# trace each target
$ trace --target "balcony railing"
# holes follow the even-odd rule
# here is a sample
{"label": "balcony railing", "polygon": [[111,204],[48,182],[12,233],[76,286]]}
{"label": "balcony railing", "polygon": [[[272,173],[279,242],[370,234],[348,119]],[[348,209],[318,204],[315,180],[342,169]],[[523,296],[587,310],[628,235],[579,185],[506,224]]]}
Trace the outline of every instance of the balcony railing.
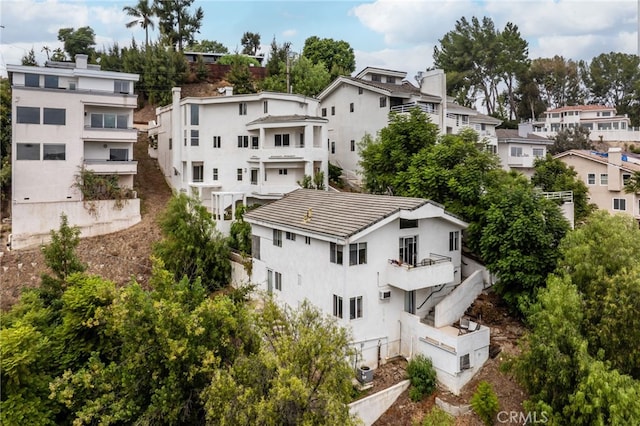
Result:
{"label": "balcony railing", "polygon": [[137,142],[137,129],[133,128],[128,128],[124,129],[120,128],[102,128],[85,126],[81,137],[86,140],[95,140],[115,142]]}
{"label": "balcony railing", "polygon": [[132,174],[137,174],[137,161],[116,161],[97,159],[85,159],[84,164],[86,169],[98,174],[117,174],[121,175]]}
{"label": "balcony railing", "polygon": [[399,105],[392,106],[391,111],[399,113],[409,113],[412,109],[417,108],[422,112],[432,114],[438,114],[437,109],[432,107],[428,105],[413,102]]}
{"label": "balcony railing", "polygon": [[429,257],[421,260],[415,264],[407,263],[394,259],[390,259],[385,270],[385,280],[387,284],[406,291],[410,291],[449,283],[454,281],[454,266],[451,258],[449,257],[431,253]]}

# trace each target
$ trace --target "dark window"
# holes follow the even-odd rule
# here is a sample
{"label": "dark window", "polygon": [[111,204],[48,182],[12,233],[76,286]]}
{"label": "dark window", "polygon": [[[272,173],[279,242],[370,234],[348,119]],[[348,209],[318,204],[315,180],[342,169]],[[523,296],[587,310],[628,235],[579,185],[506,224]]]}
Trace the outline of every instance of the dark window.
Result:
{"label": "dark window", "polygon": [[331,109],[331,114],[332,116],[335,115],[335,106],[332,106]]}
{"label": "dark window", "polygon": [[354,103],[350,103],[350,112],[353,113],[354,111]]}
{"label": "dark window", "polygon": [[237,168],[237,181],[242,181],[243,179],[243,173],[242,168]]}
{"label": "dark window", "polygon": [[201,163],[197,164],[193,164],[192,168],[193,176],[193,182],[203,182],[203,165],[204,164]]}
{"label": "dark window", "polygon": [[343,264],[343,246],[334,243],[330,243],[330,262],[333,263],[339,264]]}
{"label": "dark window", "polygon": [[333,315],[339,318],[343,317],[343,298],[334,294],[333,297]]}
{"label": "dark window", "polygon": [[219,177],[218,170],[218,168],[213,168],[213,170],[212,177],[213,181],[217,181]]}
{"label": "dark window", "polygon": [[16,160],[40,160],[40,144],[18,143],[17,146]]}
{"label": "dark window", "polygon": [[449,250],[452,251],[457,251],[459,248],[459,231],[453,231],[449,233]]}
{"label": "dark window", "polygon": [[109,160],[112,161],[128,161],[128,149],[116,149],[112,148],[111,150],[110,148],[110,156]]}
{"label": "dark window", "polygon": [[292,232],[286,232],[286,234],[285,235],[287,240],[295,241],[296,239],[296,234]]}
{"label": "dark window", "polygon": [[117,115],[116,119],[117,121],[117,128],[122,129],[127,129],[128,127],[128,115]]}
{"label": "dark window", "polygon": [[66,110],[58,108],[43,108],[43,124],[58,125],[65,125],[66,121]]}
{"label": "dark window", "polygon": [[199,130],[193,130],[192,128],[191,132],[191,136],[190,141],[191,146],[199,146]]}
{"label": "dark window", "polygon": [[40,75],[38,74],[34,74],[29,73],[25,74],[25,87],[39,87],[39,83]]}
{"label": "dark window", "polygon": [[191,104],[190,107],[190,117],[191,125],[195,126],[199,125],[199,105],[195,104]]}
{"label": "dark window", "polygon": [[247,148],[249,143],[249,137],[247,136],[238,136],[238,147],[243,148]]}
{"label": "dark window", "polygon": [[115,80],[114,83],[114,93],[120,93],[127,94],[130,92],[129,87],[129,82],[127,81],[119,80]]}
{"label": "dark window", "polygon": [[251,239],[251,247],[252,251],[251,252],[253,257],[256,259],[260,260],[260,237],[252,234]]}
{"label": "dark window", "polygon": [[288,169],[279,169],[279,175],[287,175],[288,173]]}
{"label": "dark window", "polygon": [[400,219],[400,229],[418,228],[418,220],[416,219],[411,220],[407,219]]}
{"label": "dark window", "polygon": [[263,101],[263,111],[264,113],[268,113],[268,101],[264,100],[266,101]]}
{"label": "dark window", "polygon": [[259,147],[259,138],[255,136],[252,136],[251,141],[251,149],[258,149]]}
{"label": "dark window", "polygon": [[367,263],[367,243],[356,243],[354,244],[350,244],[349,263],[350,265],[365,264]]}
{"label": "dark window", "polygon": [[396,81],[395,77],[389,76],[387,76],[386,79],[387,83],[395,84],[396,82]]}
{"label": "dark window", "polygon": [[51,88],[58,89],[59,87],[59,80],[58,76],[49,75],[45,75],[44,78],[44,87],[47,88]]}
{"label": "dark window", "polygon": [[385,97],[380,97],[379,101],[380,105],[381,108],[385,108],[387,105],[387,98]]}
{"label": "dark window", "polygon": [[276,134],[275,137],[275,146],[290,146],[290,135],[288,134]]}
{"label": "dark window", "polygon": [[327,110],[326,108],[322,108],[321,111],[321,115],[322,117],[326,117],[327,115]]}
{"label": "dark window", "polygon": [[221,148],[221,136],[213,136],[213,148]]}
{"label": "dark window", "polygon": [[382,80],[382,76],[378,74],[372,74],[371,77],[371,81],[376,82],[381,82]]}
{"label": "dark window", "polygon": [[307,236],[305,236],[305,244],[310,245],[311,243],[311,237]]}
{"label": "dark window", "polygon": [[251,169],[250,174],[250,183],[253,185],[257,185],[258,181],[258,176],[259,170],[257,169]]}
{"label": "dark window", "polygon": [[273,245],[275,246],[282,247],[282,232],[283,231],[274,229],[273,232]]}
{"label": "dark window", "polygon": [[626,210],[626,199],[622,198],[614,198],[613,201],[613,210],[624,211]]}
{"label": "dark window", "polygon": [[350,143],[350,148],[351,152],[354,152],[355,150],[355,140],[351,140]]}
{"label": "dark window", "polygon": [[43,144],[43,160],[66,160],[66,148],[65,144]]}
{"label": "dark window", "polygon": [[335,141],[332,141],[331,144],[331,154],[335,154],[336,150],[336,146]]}
{"label": "dark window", "polygon": [[358,89],[358,93],[359,95],[363,94],[364,90],[362,87],[359,87]]}
{"label": "dark window", "polygon": [[301,133],[300,136],[300,147],[303,148],[305,144],[304,137],[304,133]]}
{"label": "dark window", "polygon": [[239,103],[239,115],[247,115],[247,104],[246,102],[243,102]]}
{"label": "dark window", "polygon": [[282,291],[282,274],[279,272],[275,272],[275,289],[279,291]]}
{"label": "dark window", "polygon": [[36,107],[17,107],[17,123],[28,124],[40,124],[40,108]]}
{"label": "dark window", "polygon": [[172,138],[169,138],[169,150],[172,150]]}
{"label": "dark window", "polygon": [[363,317],[362,306],[362,296],[360,296],[356,297],[350,298],[350,319],[354,319]]}

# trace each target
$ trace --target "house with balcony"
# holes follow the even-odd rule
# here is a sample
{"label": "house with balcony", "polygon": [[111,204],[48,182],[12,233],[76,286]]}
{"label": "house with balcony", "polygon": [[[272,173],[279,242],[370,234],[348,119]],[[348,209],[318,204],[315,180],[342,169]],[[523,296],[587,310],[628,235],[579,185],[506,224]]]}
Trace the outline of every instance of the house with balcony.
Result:
{"label": "house with balcony", "polygon": [[482,114],[475,110],[458,105],[446,95],[446,77],[443,70],[434,70],[421,73],[416,77],[419,83],[419,87],[406,80],[406,72],[371,67],[367,67],[353,77],[340,76],[319,94],[320,104],[320,115],[328,120],[329,160],[342,168],[346,177],[358,181],[359,160],[358,144],[367,133],[375,138],[380,130],[388,125],[389,112],[407,113],[414,108],[420,108],[440,130],[441,134],[455,134],[465,128],[473,128],[485,140],[490,150],[496,152],[497,142],[494,129],[502,121]]}
{"label": "house with balcony", "polygon": [[560,108],[550,109],[543,113],[542,119],[532,123],[534,134],[545,137],[554,137],[558,131],[569,128],[582,127],[588,129],[590,133],[590,139],[595,142],[640,142],[640,129],[631,127],[630,118],[626,115],[618,115],[615,108],[602,105],[577,105],[575,106],[565,106]]}
{"label": "house with balcony", "polygon": [[120,188],[132,190],[138,164],[133,158],[133,147],[137,140],[137,130],[133,128],[133,112],[137,105],[137,97],[134,93],[134,83],[140,78],[136,74],[102,71],[98,65],[87,64],[87,55],[76,55],[75,62],[47,62],[44,67],[15,65],[6,66],[12,83],[12,248],[22,248],[43,243],[48,239],[50,230],[59,228],[61,214],[66,213],[70,224],[80,227],[83,236],[99,235],[124,229],[140,221],[139,200],[134,198],[123,202],[112,200],[86,200],[76,185],[82,169],[101,175],[114,176]]}
{"label": "house with balcony", "polygon": [[612,214],[622,213],[631,215],[640,222],[640,193],[625,193],[624,186],[633,174],[640,171],[640,156],[624,152],[619,147],[612,147],[606,152],[583,150],[570,150],[554,156],[559,159],[576,171],[580,179],[584,181],[589,191],[589,202],[594,204],[600,209],[607,211]]}
{"label": "house with balcony", "polygon": [[489,329],[465,317],[465,311],[483,289],[485,278],[480,271],[463,270],[460,233],[468,226],[465,222],[444,210],[442,206],[425,199],[299,189],[278,200],[246,213],[245,220],[252,225],[252,282],[283,304],[296,306],[306,299],[351,331],[353,347],[357,353],[354,367],[364,365],[375,368],[395,356],[412,357],[419,352],[431,358],[440,381],[456,393],[481,367],[488,358],[489,342]]}
{"label": "house with balcony", "polygon": [[156,109],[156,120],[149,125],[149,136],[152,142],[151,155],[156,157],[161,170],[172,188],[198,197],[213,214],[221,232],[228,232],[238,204],[261,204],[281,198],[285,194],[298,188],[305,176],[313,176],[323,171],[323,186],[328,188],[328,168],[326,119],[316,116],[318,100],[301,95],[266,92],[234,96],[230,87],[221,96],[181,98],[181,88],[174,88],[172,104]]}
{"label": "house with balcony", "polygon": [[534,172],[534,163],[537,158],[545,158],[549,146],[553,145],[554,141],[550,139],[534,134],[530,125],[524,123],[519,125],[519,129],[497,129],[496,134],[498,142],[498,146],[497,153],[500,159],[503,169],[508,171],[513,170],[521,173],[531,178]]}

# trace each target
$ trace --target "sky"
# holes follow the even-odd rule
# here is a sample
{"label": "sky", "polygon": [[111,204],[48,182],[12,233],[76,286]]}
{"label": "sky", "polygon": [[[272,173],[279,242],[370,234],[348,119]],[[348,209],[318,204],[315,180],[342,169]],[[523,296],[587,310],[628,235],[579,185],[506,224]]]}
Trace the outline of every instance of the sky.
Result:
{"label": "sky", "polygon": [[[518,26],[522,37],[528,41],[530,58],[561,56],[575,60],[589,60],[602,53],[617,52],[638,54],[640,41],[638,20],[640,0],[332,0],[318,1],[297,0],[281,1],[265,0],[251,1],[195,0],[193,7],[202,6],[204,13],[202,28],[195,38],[220,41],[232,51],[243,49],[239,41],[245,31],[261,34],[262,53],[268,54],[270,44],[274,37],[278,43],[291,42],[293,51],[301,52],[306,39],[311,36],[347,41],[354,50],[357,72],[368,66],[407,71],[407,79],[412,81],[417,72],[433,66],[433,50],[446,33],[454,29],[456,21],[464,17],[490,17],[498,30],[510,22]],[[98,49],[117,43],[121,46],[130,44],[132,38],[144,44],[144,30],[138,27],[127,30],[125,24],[132,20],[121,10],[125,5],[134,6],[138,0],[121,1],[79,0],[0,0],[0,74],[6,77],[6,64],[20,64],[22,58],[32,47],[41,65],[47,58],[42,46],[54,49],[63,45],[56,39],[59,28],[89,26],[94,29]],[[154,40],[158,35],[157,29],[149,35]]]}

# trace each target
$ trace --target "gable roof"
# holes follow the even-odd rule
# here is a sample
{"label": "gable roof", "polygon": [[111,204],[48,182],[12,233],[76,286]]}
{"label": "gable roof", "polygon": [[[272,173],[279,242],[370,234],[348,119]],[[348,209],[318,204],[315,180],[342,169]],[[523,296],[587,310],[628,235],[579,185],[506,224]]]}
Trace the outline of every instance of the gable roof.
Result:
{"label": "gable roof", "polygon": [[[590,161],[605,165],[609,165],[608,158],[608,153],[589,150],[577,150],[574,149],[554,155],[554,158],[562,159],[563,157],[574,156]],[[628,153],[623,152],[621,156],[622,161],[620,167],[622,170],[630,172],[640,172],[640,159]]]}
{"label": "gable roof", "polygon": [[343,192],[335,192],[301,189],[289,193],[279,200],[273,202],[246,213],[244,218],[251,223],[263,223],[269,225],[291,228],[342,238],[347,238],[369,227],[402,210],[412,211],[427,204],[431,204],[442,209],[444,214],[451,216],[452,221],[461,222],[458,218],[445,212],[442,206],[427,199]]}

